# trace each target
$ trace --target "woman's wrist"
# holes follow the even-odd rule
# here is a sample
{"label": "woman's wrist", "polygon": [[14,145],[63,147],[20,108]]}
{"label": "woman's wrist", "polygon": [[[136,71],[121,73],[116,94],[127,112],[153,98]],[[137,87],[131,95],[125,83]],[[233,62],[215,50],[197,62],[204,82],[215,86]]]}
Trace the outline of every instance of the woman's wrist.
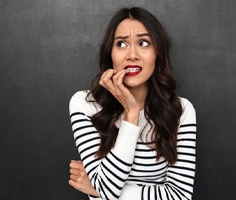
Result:
{"label": "woman's wrist", "polygon": [[128,111],[125,111],[124,118],[124,120],[131,123],[135,125],[138,125],[139,117],[140,110],[138,108],[137,110],[133,110],[126,112]]}
{"label": "woman's wrist", "polygon": [[95,189],[94,189],[87,195],[93,196],[91,197],[98,198],[99,196],[99,195]]}

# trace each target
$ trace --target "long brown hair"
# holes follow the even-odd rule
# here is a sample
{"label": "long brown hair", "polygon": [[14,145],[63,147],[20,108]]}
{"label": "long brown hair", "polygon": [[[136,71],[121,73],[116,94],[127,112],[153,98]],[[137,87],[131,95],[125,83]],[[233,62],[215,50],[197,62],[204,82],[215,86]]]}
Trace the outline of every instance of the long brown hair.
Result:
{"label": "long brown hair", "polygon": [[[177,151],[176,147],[177,141],[177,132],[179,123],[179,119],[182,113],[182,107],[179,99],[176,93],[176,82],[172,74],[171,65],[169,54],[170,48],[170,40],[165,30],[157,19],[150,13],[142,8],[136,7],[131,8],[124,8],[118,11],[113,17],[107,27],[100,49],[100,72],[93,80],[91,89],[87,97],[92,95],[97,103],[101,106],[102,109],[91,117],[91,120],[94,126],[99,132],[101,139],[100,147],[97,153],[98,158],[104,157],[111,149],[115,144],[118,133],[118,129],[115,124],[124,110],[122,106],[111,93],[98,84],[102,73],[108,69],[113,67],[111,56],[111,52],[114,40],[114,35],[117,27],[123,19],[131,18],[140,21],[147,29],[158,53],[156,60],[156,64],[154,72],[148,81],[149,89],[145,102],[144,111],[145,117],[151,126],[152,135],[153,145],[150,145],[156,150],[157,160],[163,155],[171,165],[177,160]],[[87,101],[91,101],[88,97]]]}

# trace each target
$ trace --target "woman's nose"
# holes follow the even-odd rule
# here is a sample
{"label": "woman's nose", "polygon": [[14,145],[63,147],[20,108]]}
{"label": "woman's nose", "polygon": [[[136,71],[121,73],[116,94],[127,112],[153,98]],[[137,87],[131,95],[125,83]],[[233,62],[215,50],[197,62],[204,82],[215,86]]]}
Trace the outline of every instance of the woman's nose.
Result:
{"label": "woman's nose", "polygon": [[128,50],[128,55],[127,56],[128,60],[134,61],[139,59],[139,57],[137,49],[135,46],[136,45],[131,45]]}

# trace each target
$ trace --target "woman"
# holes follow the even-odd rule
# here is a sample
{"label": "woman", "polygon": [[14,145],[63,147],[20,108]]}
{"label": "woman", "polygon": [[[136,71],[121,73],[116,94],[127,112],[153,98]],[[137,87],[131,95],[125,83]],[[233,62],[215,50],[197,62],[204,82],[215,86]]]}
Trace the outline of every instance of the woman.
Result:
{"label": "woman", "polygon": [[176,83],[172,74],[169,53],[170,43],[167,33],[155,17],[147,11],[141,8],[134,7],[130,9],[125,8],[118,11],[110,21],[100,49],[100,74],[95,77],[91,90],[77,92],[70,101],[70,114],[75,141],[82,161],[71,161],[70,178],[69,184],[75,188],[89,195],[90,199],[135,199],[191,199],[192,195],[195,169],[196,116],[194,108],[188,100],[177,96],[176,91]]}

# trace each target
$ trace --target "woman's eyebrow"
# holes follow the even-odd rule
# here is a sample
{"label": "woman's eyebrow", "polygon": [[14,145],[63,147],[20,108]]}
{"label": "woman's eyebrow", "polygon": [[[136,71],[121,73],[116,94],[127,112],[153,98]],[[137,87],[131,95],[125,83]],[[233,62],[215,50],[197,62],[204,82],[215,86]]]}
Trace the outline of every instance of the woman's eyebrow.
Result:
{"label": "woman's eyebrow", "polygon": [[[146,36],[150,37],[150,34],[148,33],[139,33],[141,34],[136,34],[137,37],[141,37]],[[120,39],[124,40],[130,37],[128,36],[116,36],[114,40]]]}
{"label": "woman's eyebrow", "polygon": [[128,38],[130,36],[117,36],[117,38],[116,36],[114,40],[121,39],[123,40]]}
{"label": "woman's eyebrow", "polygon": [[148,33],[140,33],[142,34],[138,34],[135,36],[140,37],[146,36],[150,37],[150,34]]}

